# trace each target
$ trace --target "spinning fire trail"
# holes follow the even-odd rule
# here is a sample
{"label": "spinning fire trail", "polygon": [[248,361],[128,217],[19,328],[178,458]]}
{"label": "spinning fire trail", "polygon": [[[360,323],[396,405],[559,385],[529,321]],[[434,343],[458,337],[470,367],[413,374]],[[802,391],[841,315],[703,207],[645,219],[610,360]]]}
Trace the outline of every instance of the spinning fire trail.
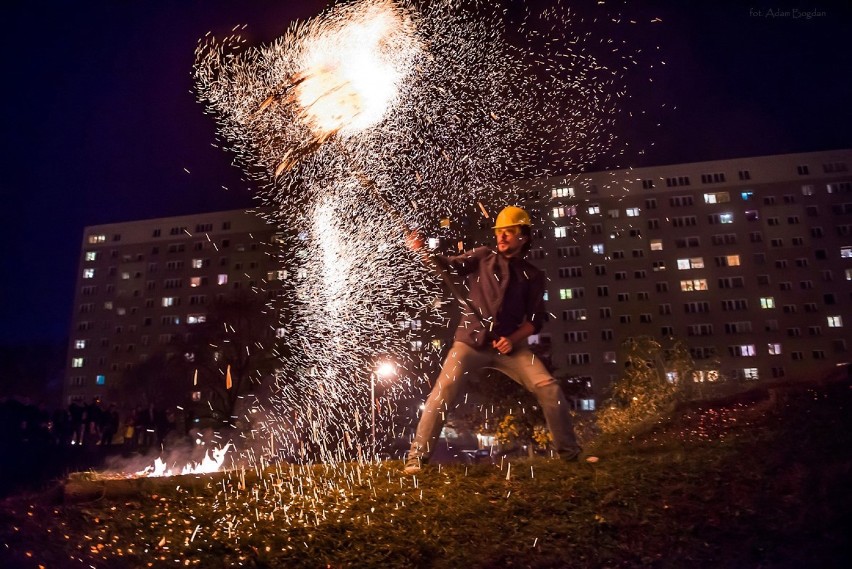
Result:
{"label": "spinning fire trail", "polygon": [[476,213],[478,201],[491,209],[517,200],[511,181],[580,170],[599,156],[617,152],[612,128],[626,99],[625,72],[635,61],[625,46],[611,44],[602,51],[600,38],[574,30],[580,19],[562,7],[509,24],[503,11],[458,0],[428,2],[365,0],[334,5],[313,20],[293,25],[281,38],[266,46],[246,47],[240,36],[207,40],[198,47],[195,74],[198,95],[218,121],[220,135],[248,177],[259,183],[263,203],[272,209],[269,219],[291,235],[283,253],[291,264],[288,280],[293,292],[281,323],[287,348],[282,354],[277,393],[264,425],[276,448],[297,456],[334,463],[355,457],[370,460],[366,442],[373,402],[368,396],[372,370],[386,358],[410,375],[383,387],[380,409],[385,439],[403,435],[404,423],[394,423],[395,403],[417,391],[419,361],[439,356],[412,335],[411,323],[446,328],[448,316],[438,279],[405,247],[402,225],[434,233],[438,219]]}

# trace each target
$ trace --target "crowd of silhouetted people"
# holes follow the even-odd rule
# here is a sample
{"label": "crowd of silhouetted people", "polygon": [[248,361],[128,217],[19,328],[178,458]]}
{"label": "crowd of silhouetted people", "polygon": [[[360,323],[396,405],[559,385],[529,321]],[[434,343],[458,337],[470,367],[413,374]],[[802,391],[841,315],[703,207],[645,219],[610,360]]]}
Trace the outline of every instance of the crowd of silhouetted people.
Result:
{"label": "crowd of silhouetted people", "polygon": [[5,445],[46,444],[59,446],[104,447],[119,445],[128,450],[146,449],[152,446],[162,446],[167,435],[177,427],[176,415],[152,404],[145,408],[141,407],[120,412],[116,404],[103,405],[99,398],[87,403],[72,402],[67,408],[60,408],[51,412],[43,406],[11,398],[0,402],[0,440]]}
{"label": "crowd of silhouetted people", "polygon": [[64,408],[50,410],[45,406],[14,398],[0,400],[0,476],[0,484],[8,491],[21,483],[34,483],[75,470],[98,468],[108,455],[159,452],[165,447],[168,436],[180,436],[186,433],[185,419],[174,410],[168,410],[152,405],[130,409],[121,409],[115,404],[104,405],[98,398],[87,403],[75,402]]}

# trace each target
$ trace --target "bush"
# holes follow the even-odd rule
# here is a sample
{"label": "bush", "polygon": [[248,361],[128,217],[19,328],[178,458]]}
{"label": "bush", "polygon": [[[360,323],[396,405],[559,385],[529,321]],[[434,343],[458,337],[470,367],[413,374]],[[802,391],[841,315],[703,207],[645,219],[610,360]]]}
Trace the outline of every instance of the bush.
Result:
{"label": "bush", "polygon": [[[597,414],[597,423],[601,432],[609,434],[630,432],[647,423],[656,419],[673,408],[682,393],[681,386],[687,382],[682,380],[691,377],[693,366],[687,352],[679,348],[677,344],[667,352],[677,358],[664,359],[664,352],[660,343],[649,337],[640,337],[626,341],[623,346],[625,369],[623,375],[613,384],[610,398]],[[676,371],[676,375],[681,381],[669,381],[666,371]]]}

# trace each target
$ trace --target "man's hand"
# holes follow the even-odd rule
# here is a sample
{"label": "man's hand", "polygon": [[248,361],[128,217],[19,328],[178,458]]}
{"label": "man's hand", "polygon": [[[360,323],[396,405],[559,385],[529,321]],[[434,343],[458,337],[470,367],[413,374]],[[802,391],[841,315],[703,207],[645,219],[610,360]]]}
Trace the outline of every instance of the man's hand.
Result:
{"label": "man's hand", "polygon": [[500,337],[499,339],[492,341],[492,345],[500,354],[506,355],[510,353],[513,349],[513,345],[512,341],[505,337]]}

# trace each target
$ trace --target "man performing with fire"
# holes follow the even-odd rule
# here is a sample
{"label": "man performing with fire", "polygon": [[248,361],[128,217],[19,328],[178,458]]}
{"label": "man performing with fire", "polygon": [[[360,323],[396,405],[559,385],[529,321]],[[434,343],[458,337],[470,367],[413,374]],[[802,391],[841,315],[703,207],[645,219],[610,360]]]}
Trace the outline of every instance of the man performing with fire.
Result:
{"label": "man performing with fire", "polygon": [[[563,460],[575,461],[581,451],[576,439],[567,401],[559,385],[542,363],[527,347],[527,338],[540,331],[547,317],[544,304],[545,274],[523,258],[532,243],[531,221],[528,213],[519,207],[508,206],[498,214],[495,225],[496,251],[488,247],[479,247],[457,256],[437,257],[436,261],[451,268],[465,278],[469,296],[469,306],[477,315],[464,310],[451,347],[424,407],[404,468],[406,474],[418,473],[433,451],[443,424],[444,413],[448,412],[471,373],[486,369],[494,369],[503,373],[534,394],[542,410],[552,437],[555,450]],[[423,249],[423,241],[415,233],[407,242],[413,250]]]}

